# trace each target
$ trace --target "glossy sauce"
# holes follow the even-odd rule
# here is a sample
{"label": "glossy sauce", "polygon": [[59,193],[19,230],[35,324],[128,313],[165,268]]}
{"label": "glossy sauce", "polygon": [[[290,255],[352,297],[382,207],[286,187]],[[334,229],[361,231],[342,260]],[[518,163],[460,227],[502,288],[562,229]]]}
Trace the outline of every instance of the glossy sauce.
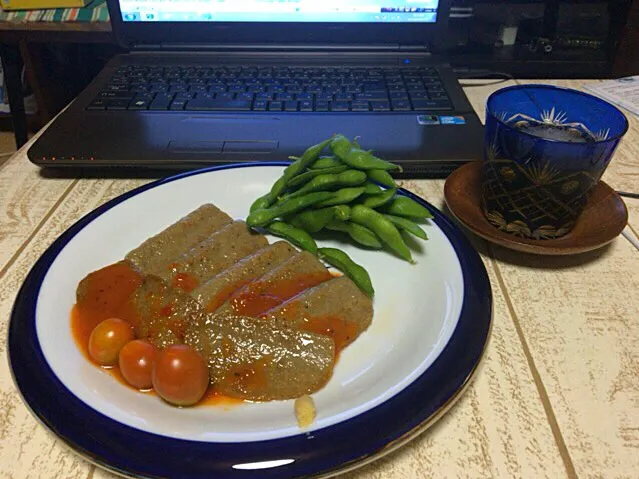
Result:
{"label": "glossy sauce", "polygon": [[[76,304],[72,308],[70,317],[72,335],[79,349],[86,359],[94,364],[125,386],[145,394],[156,395],[154,390],[139,390],[131,386],[122,376],[119,366],[103,367],[95,363],[91,358],[88,352],[88,342],[93,329],[102,321],[111,317],[118,317],[133,324],[137,324],[137,317],[129,302],[130,298],[142,281],[142,277],[126,263],[122,262],[110,265],[88,275],[80,287],[81,293]],[[212,385],[198,404],[225,406],[240,404],[243,400],[222,395]],[[169,317],[172,313],[172,307],[169,303],[161,309],[160,313]]]}
{"label": "glossy sauce", "polygon": [[188,293],[196,289],[199,285],[199,280],[193,275],[189,273],[178,272],[173,275],[172,281],[172,286],[176,288],[180,289]]}
{"label": "glossy sauce", "polygon": [[[88,275],[79,288],[78,302],[74,306],[71,313],[71,326],[73,337],[81,352],[89,361],[93,362],[88,353],[88,344],[91,333],[97,324],[110,317],[117,317],[126,320],[135,326],[138,322],[137,315],[130,302],[130,298],[142,282],[142,276],[131,268],[126,262],[120,262],[106,267]],[[256,317],[281,304],[306,289],[331,279],[333,275],[328,272],[304,275],[291,279],[265,283],[257,282],[239,285],[230,285],[212,300],[207,309],[217,304],[216,308],[229,298],[234,310],[238,313]],[[222,389],[236,391],[262,391],[267,385],[267,364],[265,358],[252,364],[236,365],[222,381]],[[329,336],[334,339],[336,347],[336,357],[346,344],[350,343],[356,332],[356,327],[337,317],[316,317],[308,316],[303,324],[299,325],[300,329]],[[232,406],[245,401],[223,395],[214,386],[210,386],[204,397],[198,404]],[[118,366],[101,368],[125,386],[133,389],[122,376]],[[157,313],[168,317],[173,314],[172,304],[157,308]],[[145,394],[157,394],[152,390],[143,390]],[[153,303],[155,298],[147,297],[148,302]],[[189,280],[185,279],[182,286],[186,286]],[[294,302],[291,307],[299,307]]]}
{"label": "glossy sauce", "polygon": [[230,300],[231,307],[238,314],[256,317],[279,305],[308,288],[315,286],[332,278],[332,275],[327,271],[317,273],[300,275],[290,279],[286,279],[275,281],[261,282],[259,281],[251,283],[246,287],[233,294]]}

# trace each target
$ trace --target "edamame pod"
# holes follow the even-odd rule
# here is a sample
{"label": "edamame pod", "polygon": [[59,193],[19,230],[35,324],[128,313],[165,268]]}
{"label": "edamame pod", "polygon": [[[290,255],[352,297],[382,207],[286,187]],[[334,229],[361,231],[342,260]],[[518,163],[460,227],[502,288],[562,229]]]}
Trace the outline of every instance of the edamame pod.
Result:
{"label": "edamame pod", "polygon": [[300,186],[317,176],[324,174],[337,174],[345,171],[350,168],[346,165],[342,164],[334,167],[331,167],[318,170],[309,170],[295,177],[290,180],[287,186],[293,188]]}
{"label": "edamame pod", "polygon": [[[376,184],[368,182],[367,184],[366,182],[364,194],[369,195],[375,195],[380,194],[384,191],[381,187]],[[371,171],[382,171],[380,170],[368,170]],[[368,171],[367,174],[368,176]]]}
{"label": "edamame pod", "polygon": [[402,258],[412,263],[414,262],[410,251],[394,224],[388,219],[376,211],[363,205],[356,205],[351,208],[351,220],[368,228],[376,234],[388,247]]}
{"label": "edamame pod", "polygon": [[336,205],[346,204],[350,203],[362,195],[365,191],[365,187],[353,187],[349,188],[343,188],[338,190],[334,192],[333,198],[317,204],[313,207],[324,207]]}
{"label": "edamame pod", "polygon": [[401,229],[407,231],[415,236],[424,240],[428,240],[428,237],[425,231],[418,225],[409,219],[393,215],[385,214],[384,216]]}
{"label": "edamame pod", "polygon": [[358,243],[371,248],[381,249],[383,245],[374,233],[367,228],[359,224],[350,222],[346,222],[334,219],[328,223],[325,227],[330,230],[339,231],[347,233],[352,239]]}
{"label": "edamame pod", "polygon": [[367,197],[360,203],[370,208],[377,208],[391,201],[394,197],[396,193],[396,189],[390,188],[377,195]]}
{"label": "edamame pod", "polygon": [[426,219],[433,217],[429,210],[415,201],[403,195],[397,195],[390,204],[385,205],[382,209],[384,213],[404,217]]}
{"label": "edamame pod", "polygon": [[339,166],[344,164],[337,158],[333,156],[325,156],[318,159],[311,165],[310,169],[324,169]]}
{"label": "edamame pod", "polygon": [[342,135],[336,135],[330,143],[330,147],[335,156],[339,158],[344,163],[354,168],[361,170],[377,169],[386,170],[398,169],[402,172],[402,168],[399,166],[376,157],[369,151],[366,151],[353,147],[349,140]]}
{"label": "edamame pod", "polygon": [[366,294],[370,297],[374,296],[374,289],[368,272],[360,265],[354,262],[347,254],[340,250],[335,248],[319,248],[318,253],[319,257],[331,265],[342,271],[350,279]]}
{"label": "edamame pod", "polygon": [[269,206],[275,202],[284,191],[289,181],[294,177],[300,174],[318,158],[320,153],[329,145],[332,139],[330,138],[308,148],[301,157],[292,163],[285,169],[283,174],[272,186],[268,196]]}
{"label": "edamame pod", "polygon": [[266,229],[275,236],[282,237],[300,248],[309,252],[315,255],[318,253],[318,249],[317,245],[311,236],[304,230],[293,226],[282,221],[274,221],[267,226]]}
{"label": "edamame pod", "polygon": [[361,171],[351,169],[338,174],[325,174],[317,176],[304,185],[298,190],[285,197],[287,199],[293,198],[313,192],[319,191],[323,191],[343,186],[356,186],[366,181],[366,174]]}
{"label": "edamame pod", "polygon": [[334,193],[328,192],[315,192],[296,198],[292,198],[282,202],[282,203],[270,208],[256,210],[250,213],[245,221],[249,227],[264,226],[272,221],[277,217],[284,216],[300,211],[321,201],[331,198]]}
{"label": "edamame pod", "polygon": [[322,230],[334,217],[336,212],[331,206],[327,208],[317,209],[309,209],[301,211],[291,218],[291,223],[301,228],[310,233],[316,233]]}
{"label": "edamame pod", "polygon": [[376,169],[366,170],[367,177],[368,175],[369,180],[373,181],[389,188],[397,188],[397,185],[393,178],[386,170]]}

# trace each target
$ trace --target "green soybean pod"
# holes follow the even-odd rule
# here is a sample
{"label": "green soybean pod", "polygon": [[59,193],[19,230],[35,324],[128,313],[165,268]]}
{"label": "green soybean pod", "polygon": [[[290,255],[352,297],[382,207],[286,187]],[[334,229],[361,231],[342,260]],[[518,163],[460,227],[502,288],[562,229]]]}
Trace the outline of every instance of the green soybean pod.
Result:
{"label": "green soybean pod", "polygon": [[342,204],[343,205],[339,205],[333,206],[334,214],[335,219],[343,221],[347,221],[350,219],[351,213],[351,209],[348,205]]}
{"label": "green soybean pod", "polygon": [[340,270],[358,286],[364,293],[370,297],[374,296],[374,289],[368,272],[360,265],[354,262],[347,254],[340,250],[335,248],[319,248],[318,253],[319,257],[331,265]]}
{"label": "green soybean pod", "polygon": [[316,209],[308,209],[301,211],[295,215],[291,221],[291,223],[301,227],[306,231],[310,233],[316,233],[320,231],[332,220],[335,215],[335,210],[329,206],[328,208]]}
{"label": "green soybean pod", "polygon": [[252,212],[261,209],[265,209],[269,207],[273,202],[270,199],[270,192],[258,198],[254,201],[250,207],[250,212]]}
{"label": "green soybean pod", "polygon": [[283,193],[289,181],[294,177],[301,173],[310,165],[316,161],[320,153],[331,143],[332,137],[318,144],[312,146],[307,149],[301,157],[289,165],[285,170],[283,174],[272,186],[270,192],[270,199],[271,205]]}
{"label": "green soybean pod", "polygon": [[376,234],[388,247],[402,258],[414,264],[411,253],[398,230],[392,222],[376,211],[363,205],[356,205],[351,208],[351,221],[362,225],[368,228]]}
{"label": "green soybean pod", "polygon": [[[370,182],[366,182],[364,194],[369,195],[375,195],[380,194],[384,191],[381,187],[376,184]],[[382,171],[380,170],[368,170],[371,171]],[[367,174],[368,176],[368,171]]]}
{"label": "green soybean pod", "polygon": [[419,238],[424,240],[428,240],[428,237],[426,233],[420,226],[409,219],[393,215],[385,214],[384,216],[397,226],[397,227],[410,233]]}
{"label": "green soybean pod", "polygon": [[333,156],[324,156],[326,157],[321,157],[314,162],[310,167],[312,169],[324,169],[344,165],[339,159]]}
{"label": "green soybean pod", "polygon": [[353,146],[350,141],[343,135],[339,134],[334,136],[329,145],[333,155],[341,161],[347,156],[353,148]]}
{"label": "green soybean pod", "polygon": [[396,189],[390,188],[377,195],[367,197],[360,203],[370,208],[377,208],[384,205],[391,201],[394,197],[396,193]]}
{"label": "green soybean pod", "polygon": [[319,207],[323,207],[337,205],[348,204],[350,203],[362,195],[365,191],[365,187],[349,187],[340,189],[334,192],[334,196],[330,199],[319,203],[313,206],[316,208]]}
{"label": "green soybean pod", "polygon": [[281,237],[287,240],[302,249],[308,251],[314,255],[318,255],[318,248],[316,243],[310,235],[304,230],[281,221],[275,221],[266,226],[266,230],[276,236]]}
{"label": "green soybean pod", "polygon": [[428,219],[433,217],[430,211],[419,203],[403,195],[397,195],[389,204],[385,205],[382,209],[384,213],[404,217],[424,219]]}
{"label": "green soybean pod", "polygon": [[335,174],[343,172],[350,168],[346,165],[342,164],[334,167],[331,167],[318,170],[309,170],[291,179],[288,184],[287,187],[295,188],[306,183],[312,179],[322,174]]}
{"label": "green soybean pod", "polygon": [[402,170],[400,166],[386,161],[374,156],[370,151],[364,151],[353,147],[350,152],[344,157],[339,157],[341,161],[342,161],[353,168],[364,170],[372,169],[391,170],[397,169]]}
{"label": "green soybean pod", "polygon": [[347,222],[334,219],[326,225],[326,229],[347,233],[355,242],[371,248],[381,249],[383,245],[374,233],[367,228],[357,223]]}
{"label": "green soybean pod", "polygon": [[250,212],[246,220],[247,225],[251,227],[264,226],[278,217],[289,215],[295,213],[311,206],[314,204],[332,197],[333,193],[329,192],[315,192],[300,197],[287,200],[275,206],[265,209],[261,209]]}
{"label": "green soybean pod", "polygon": [[366,173],[369,179],[370,180],[376,183],[378,183],[389,188],[397,188],[397,185],[392,176],[386,170],[376,169],[366,170]]}
{"label": "green soybean pod", "polygon": [[366,174],[362,171],[350,169],[341,173],[320,175],[315,177],[299,189],[286,197],[287,199],[297,197],[311,192],[327,190],[342,186],[356,186],[366,181]]}

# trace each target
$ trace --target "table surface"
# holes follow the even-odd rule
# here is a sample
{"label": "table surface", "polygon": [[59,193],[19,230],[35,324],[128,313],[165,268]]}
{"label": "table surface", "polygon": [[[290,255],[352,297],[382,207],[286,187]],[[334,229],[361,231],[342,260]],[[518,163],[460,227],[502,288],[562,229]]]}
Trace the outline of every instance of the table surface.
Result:
{"label": "table surface", "polygon": [[[622,235],[611,244],[595,252],[569,257],[535,257],[503,249],[473,237],[490,277],[494,298],[494,325],[486,354],[470,388],[441,420],[414,441],[373,463],[341,477],[349,479],[431,477],[526,477],[535,478],[588,477],[627,478],[639,476],[639,251]],[[69,179],[46,177],[26,159],[27,144],[0,168],[0,388],[0,478],[113,478],[112,474],[94,467],[68,449],[29,414],[12,381],[4,349],[10,312],[16,293],[32,265],[57,236],[83,215],[108,200],[148,181],[117,179]],[[639,119],[628,114],[631,126],[603,179],[615,188],[627,191],[639,191]],[[443,208],[443,180],[409,180],[401,183],[438,207]],[[466,92],[481,118],[486,98],[489,93],[512,82],[466,87]],[[629,212],[628,234],[636,236],[639,228],[639,200],[626,199]],[[586,81],[545,81],[580,89]]]}

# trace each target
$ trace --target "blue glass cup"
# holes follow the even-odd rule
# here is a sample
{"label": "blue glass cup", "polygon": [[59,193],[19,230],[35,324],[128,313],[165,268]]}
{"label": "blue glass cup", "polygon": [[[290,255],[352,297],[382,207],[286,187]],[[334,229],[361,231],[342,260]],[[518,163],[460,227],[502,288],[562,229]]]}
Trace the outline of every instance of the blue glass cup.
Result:
{"label": "blue glass cup", "polygon": [[579,91],[546,85],[522,85],[505,88],[494,93],[487,100],[482,188],[482,209],[489,222],[500,230],[526,238],[539,240],[558,238],[571,230],[583,209],[591,192],[605,171],[620,140],[628,128],[627,119],[619,109],[596,97]]}

